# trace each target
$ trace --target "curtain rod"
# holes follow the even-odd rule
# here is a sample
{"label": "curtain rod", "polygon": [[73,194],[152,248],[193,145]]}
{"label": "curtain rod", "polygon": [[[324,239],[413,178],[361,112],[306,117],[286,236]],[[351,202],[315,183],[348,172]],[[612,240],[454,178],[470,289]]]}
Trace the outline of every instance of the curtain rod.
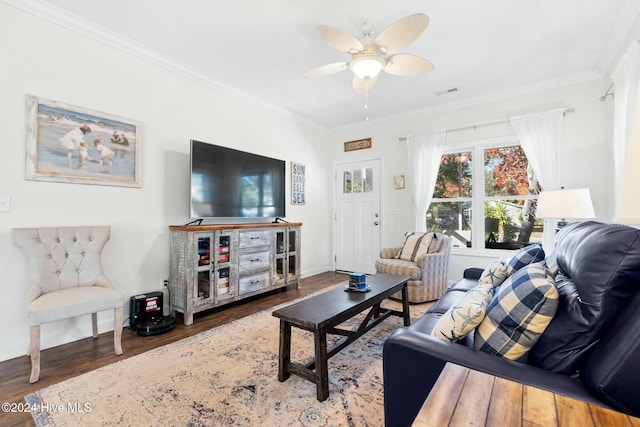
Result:
{"label": "curtain rod", "polygon": [[614,97],[614,92],[611,91],[614,86],[614,82],[612,82],[606,91],[599,99],[600,101],[604,101],[610,96]]}
{"label": "curtain rod", "polygon": [[[599,99],[601,101],[605,101],[609,96],[613,97],[615,96],[614,91],[612,91],[615,85],[615,81],[613,81],[609,86],[606,91]],[[634,42],[636,45],[640,45],[640,39],[633,42],[632,42],[627,50],[627,52],[632,49]],[[626,53],[615,68],[614,71],[614,75],[617,68],[621,65],[619,64],[623,62],[624,58],[627,54]]]}
{"label": "curtain rod", "polygon": [[[499,120],[491,122],[484,123],[462,127],[450,129],[446,129],[446,133],[452,132],[472,129],[474,130],[480,127],[501,124],[510,123],[510,119],[502,119],[504,120]],[[574,112],[576,110],[573,108],[567,108],[563,110],[563,114]],[[407,137],[400,137],[398,141],[404,142],[409,138]],[[413,136],[412,134],[408,137]]]}

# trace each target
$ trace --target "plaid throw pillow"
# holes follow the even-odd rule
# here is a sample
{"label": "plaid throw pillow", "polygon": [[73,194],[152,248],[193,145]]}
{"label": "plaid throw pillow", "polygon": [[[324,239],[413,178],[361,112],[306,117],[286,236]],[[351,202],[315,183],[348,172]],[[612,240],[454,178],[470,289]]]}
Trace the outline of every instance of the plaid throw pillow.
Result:
{"label": "plaid throw pillow", "polygon": [[473,331],[483,320],[485,316],[487,308],[494,294],[494,287],[490,284],[480,284],[466,293],[459,303],[451,306],[443,316],[439,319],[431,333],[431,335],[446,341],[457,342]]}
{"label": "plaid throw pillow", "polygon": [[433,241],[437,239],[435,233],[430,233],[412,232],[406,234],[406,239],[402,248],[396,258],[408,261],[414,262],[419,258],[430,252],[429,248]]}
{"label": "plaid throw pillow", "polygon": [[509,276],[527,265],[539,262],[545,260],[545,253],[541,246],[537,245],[530,245],[523,248],[507,261],[507,271]]}
{"label": "plaid throw pillow", "polygon": [[533,346],[552,320],[557,308],[559,295],[553,277],[543,261],[526,266],[519,270],[507,279],[498,289],[488,307],[486,317],[475,331],[474,344],[475,349],[514,360],[519,358]]}

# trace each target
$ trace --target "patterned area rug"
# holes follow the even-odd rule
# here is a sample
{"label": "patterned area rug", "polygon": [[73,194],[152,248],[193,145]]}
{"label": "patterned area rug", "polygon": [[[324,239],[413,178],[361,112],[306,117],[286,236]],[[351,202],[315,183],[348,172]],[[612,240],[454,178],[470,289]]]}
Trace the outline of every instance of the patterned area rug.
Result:
{"label": "patterned area rug", "polygon": [[[383,425],[382,348],[385,338],[402,325],[401,317],[391,316],[329,360],[330,397],[324,402],[317,402],[315,384],[294,375],[281,384],[277,379],[278,361],[279,320],[271,315],[272,310],[293,303],[289,302],[267,310],[42,389],[25,397],[27,402],[41,410],[31,413],[38,426],[109,426],[113,425],[158,426],[379,426]],[[292,360],[305,363],[313,358],[313,335],[293,327],[292,344]],[[419,317],[431,304],[411,305],[411,319]],[[400,304],[385,300],[384,307],[400,309]]]}

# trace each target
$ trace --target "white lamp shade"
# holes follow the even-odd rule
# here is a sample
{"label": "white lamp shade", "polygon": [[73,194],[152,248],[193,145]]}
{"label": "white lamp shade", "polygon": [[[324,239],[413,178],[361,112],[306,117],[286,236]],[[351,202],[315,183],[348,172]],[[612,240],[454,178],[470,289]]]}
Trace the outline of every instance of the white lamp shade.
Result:
{"label": "white lamp shade", "polygon": [[543,191],[539,194],[536,215],[537,218],[546,219],[586,219],[595,218],[594,212],[589,189],[585,188],[581,189],[568,189],[548,191]]}

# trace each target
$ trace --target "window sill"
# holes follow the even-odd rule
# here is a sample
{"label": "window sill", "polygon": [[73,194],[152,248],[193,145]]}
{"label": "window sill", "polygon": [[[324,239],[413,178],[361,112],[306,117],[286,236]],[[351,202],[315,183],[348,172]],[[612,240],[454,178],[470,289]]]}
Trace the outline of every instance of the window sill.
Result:
{"label": "window sill", "polygon": [[510,257],[517,253],[518,250],[499,248],[474,248],[456,247],[452,247],[452,254],[456,255],[465,256],[478,257],[491,258]]}

